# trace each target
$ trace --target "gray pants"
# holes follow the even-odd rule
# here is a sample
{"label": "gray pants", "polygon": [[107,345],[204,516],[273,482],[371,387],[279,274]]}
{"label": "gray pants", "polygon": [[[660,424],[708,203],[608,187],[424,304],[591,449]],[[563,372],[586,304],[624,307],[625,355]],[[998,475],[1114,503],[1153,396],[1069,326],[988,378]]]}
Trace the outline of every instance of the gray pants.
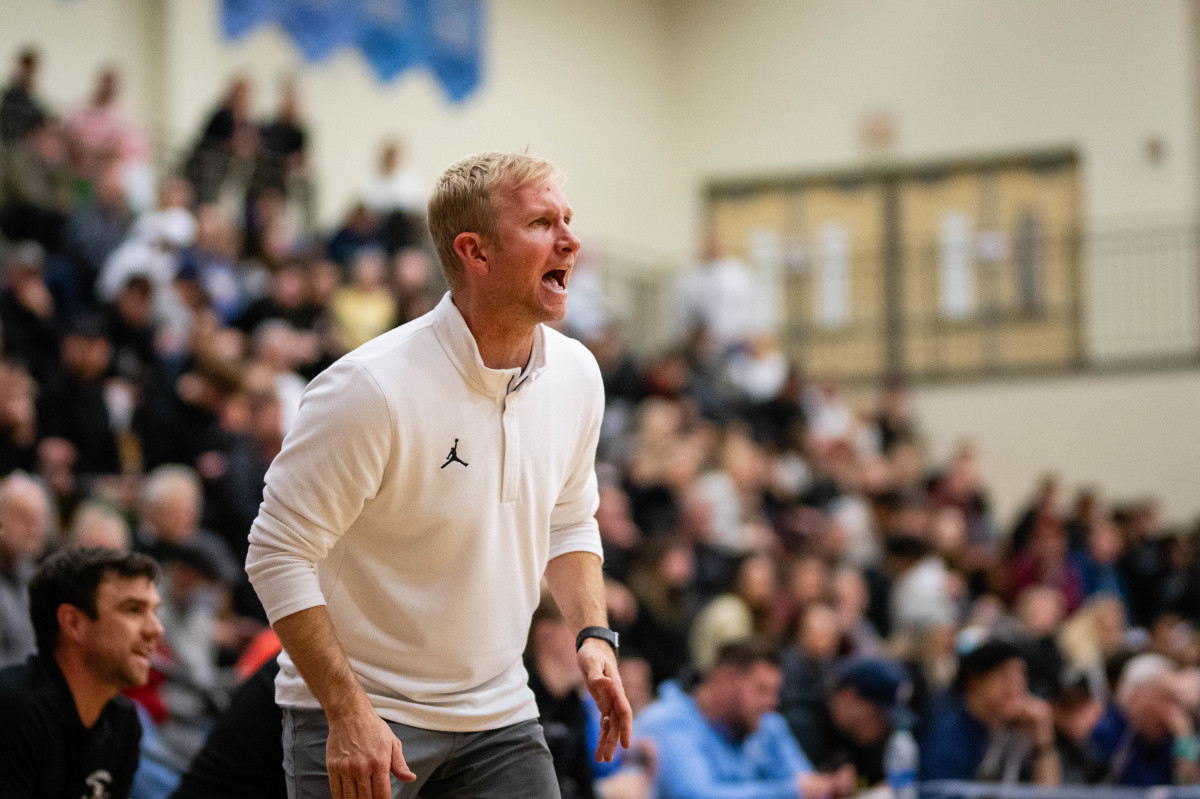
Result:
{"label": "gray pants", "polygon": [[[469,733],[457,733],[430,731],[392,722],[387,723],[402,744],[405,761],[418,778],[415,782],[404,783],[392,778],[392,799],[414,799],[418,797],[457,799],[512,799],[517,796],[535,799],[559,799],[560,795],[552,759],[540,725],[535,719],[500,729]],[[331,795],[325,761],[328,732],[327,720],[323,710],[284,707],[283,712],[283,752],[289,799],[329,799]]]}

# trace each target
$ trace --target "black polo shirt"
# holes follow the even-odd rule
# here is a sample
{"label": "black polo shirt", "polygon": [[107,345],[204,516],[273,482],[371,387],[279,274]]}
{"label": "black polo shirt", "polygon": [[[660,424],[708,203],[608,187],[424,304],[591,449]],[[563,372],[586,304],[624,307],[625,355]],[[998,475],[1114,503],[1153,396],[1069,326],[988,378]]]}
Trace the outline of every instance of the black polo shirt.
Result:
{"label": "black polo shirt", "polygon": [[23,664],[0,670],[0,799],[125,799],[129,793],[138,762],[141,728],[135,708],[128,699],[119,696],[107,703],[93,727],[85,729],[63,674],[52,658],[43,659],[33,655]]}

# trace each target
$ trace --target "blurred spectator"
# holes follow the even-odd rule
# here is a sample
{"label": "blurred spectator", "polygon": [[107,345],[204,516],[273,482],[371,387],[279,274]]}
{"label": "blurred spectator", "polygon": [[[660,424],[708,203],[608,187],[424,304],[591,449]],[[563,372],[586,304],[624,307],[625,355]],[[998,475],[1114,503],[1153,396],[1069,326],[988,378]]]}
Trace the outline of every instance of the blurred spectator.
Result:
{"label": "blurred spectator", "polygon": [[713,229],[705,233],[700,263],[685,273],[676,289],[676,309],[674,318],[682,324],[687,335],[702,327],[711,338],[713,353],[722,358],[733,348],[744,344],[752,333],[761,331],[755,279],[749,268],[739,260],[725,254],[719,236]]}
{"label": "blurred spectator", "polygon": [[365,248],[356,251],[352,257],[351,266],[351,282],[335,294],[330,310],[339,341],[343,350],[347,352],[353,350],[391,328],[396,318],[395,301],[386,284],[387,261],[381,249]]}
{"label": "blurred spectator", "polygon": [[24,137],[5,146],[0,165],[0,232],[10,240],[17,241],[28,239],[36,241],[48,250],[57,252],[61,244],[63,225],[72,200],[72,177],[67,160],[67,148],[65,138],[59,122],[51,117],[45,117]]}
{"label": "blurred spectator", "polygon": [[[143,403],[134,415],[133,427],[141,444],[144,466],[149,469],[168,463],[184,464],[198,469],[206,479],[213,479],[221,473],[221,453],[229,446],[229,434],[222,426],[222,418],[229,406],[229,400],[241,390],[243,378],[240,365],[219,357],[197,357],[170,388],[169,392]],[[204,330],[209,346],[219,345],[225,338],[211,330]]]}
{"label": "blurred spectator", "polygon": [[15,473],[0,481],[0,667],[19,663],[36,651],[35,637],[29,614],[28,587],[38,561],[46,546],[51,523],[50,506],[45,490],[24,473]]}
{"label": "blurred spectator", "polygon": [[224,541],[238,564],[244,562],[248,544],[247,535],[262,499],[266,471],[282,445],[283,437],[281,404],[272,389],[251,391],[246,399],[248,416],[246,431],[236,435],[225,457],[224,472],[214,481],[211,491],[213,501],[209,503],[205,516],[212,519],[214,530]]}
{"label": "blurred spectator", "polygon": [[94,198],[89,202],[76,207],[67,217],[64,230],[64,254],[71,268],[75,284],[73,289],[83,307],[95,308],[95,283],[107,259],[127,237],[132,224],[132,218],[120,175],[116,170],[108,169],[101,172],[97,180]]}
{"label": "blurred spectator", "polygon": [[693,666],[705,673],[713,664],[721,647],[732,641],[767,632],[770,618],[771,601],[776,589],[775,563],[767,556],[748,556],[738,568],[733,590],[716,597],[704,607],[693,624],[689,642]]}
{"label": "blurred spectator", "polygon": [[[1085,605],[1064,624],[1058,637],[1064,654],[1072,665],[1094,671],[1102,671],[1106,662],[1125,648],[1127,630],[1126,625],[1127,611],[1120,598],[1110,595],[1099,594],[1089,599]],[[1102,683],[1093,682],[1093,690],[1101,697],[1107,694]]]}
{"label": "blurred spectator", "polygon": [[1046,519],[1060,520],[1060,511],[1059,507],[1061,484],[1058,475],[1050,474],[1042,477],[1037,487],[1035,494],[1030,503],[1019,515],[1010,537],[1010,549],[1015,553],[1024,551],[1032,539],[1040,517],[1044,524]]}
{"label": "blurred spectator", "polygon": [[1084,596],[1082,577],[1068,556],[1068,546],[1067,537],[1057,517],[1045,511],[1040,511],[1037,516],[1031,538],[1027,547],[1013,557],[1008,574],[1008,590],[1010,598],[1018,597],[1026,588],[1035,585],[1051,586],[1060,592],[1065,609],[1068,614],[1074,613],[1082,604]]}
{"label": "blurred spectator", "polygon": [[637,600],[638,610],[635,624],[626,637],[630,645],[646,659],[649,664],[654,685],[676,677],[688,661],[688,636],[697,608],[697,600],[692,587],[694,578],[694,553],[685,542],[675,539],[648,540],[642,547],[629,578],[629,585]]}
{"label": "blurred spectator", "polygon": [[884,379],[878,409],[874,417],[873,422],[878,440],[878,450],[885,455],[893,453],[898,444],[914,440],[918,434],[910,403],[910,396],[903,378],[893,376]]}
{"label": "blurred spectator", "polygon": [[299,92],[293,80],[286,80],[281,87],[280,103],[274,119],[259,128],[259,147],[250,189],[252,195],[268,188],[289,196],[299,190],[298,182],[307,176],[307,144],[308,136],[302,112]]}
{"label": "blurred spectator", "polygon": [[1029,782],[1049,786],[1060,784],[1060,771],[1052,713],[1048,704],[1028,693],[1025,663],[1017,646],[1000,640],[987,640],[962,656],[955,684],[955,696],[949,704],[930,719],[921,751],[921,780],[949,779],[1006,782]]}
{"label": "blurred spectator", "polygon": [[782,660],[783,682],[780,701],[783,715],[790,720],[811,710],[813,706],[826,704],[829,697],[829,690],[838,666],[838,658],[841,648],[841,640],[835,613],[828,605],[817,603],[809,606],[803,611],[791,642],[783,651]]}
{"label": "blurred spectator", "polygon": [[[239,276],[242,289],[248,296],[256,297],[262,294],[263,278],[277,271],[284,261],[297,253],[300,247],[301,220],[295,207],[290,205],[286,194],[274,187],[267,187],[248,198],[245,208],[241,254],[243,259]],[[234,219],[237,209],[221,204],[222,214]]]}
{"label": "blurred spectator", "polygon": [[1131,617],[1134,624],[1141,626],[1149,624],[1157,609],[1158,587],[1169,569],[1169,561],[1166,543],[1159,537],[1157,504],[1152,500],[1144,500],[1121,509],[1117,522],[1122,528],[1125,543],[1119,565],[1128,593]]}
{"label": "blurred spectator", "polygon": [[326,251],[329,258],[343,268],[349,268],[359,250],[370,249],[383,251],[383,240],[378,218],[364,203],[358,202],[353,207],[340,228],[335,231],[328,241]]}
{"label": "blurred spectator", "polygon": [[254,358],[250,366],[248,382],[267,387],[274,393],[279,402],[281,436],[290,430],[298,412],[301,398],[307,382],[296,370],[298,366],[312,357],[306,338],[285,321],[280,319],[273,319],[264,322],[257,327],[253,339],[253,350]]}
{"label": "blurred spectator", "polygon": [[1065,523],[1071,551],[1076,552],[1086,548],[1088,536],[1091,530],[1111,517],[1094,488],[1086,487],[1080,489],[1076,496],[1072,515]]}
{"label": "blurred spectator", "polygon": [[405,162],[403,144],[398,140],[392,139],[381,145],[376,171],[366,183],[362,193],[365,205],[374,213],[383,216],[395,211],[399,211],[414,215],[424,214],[427,197],[418,177]]}
{"label": "blurred spectator", "polygon": [[1084,596],[1088,598],[1101,594],[1119,597],[1128,607],[1128,593],[1119,566],[1123,548],[1123,543],[1119,529],[1106,514],[1096,519],[1084,532],[1084,549],[1076,551],[1071,557],[1072,564],[1080,574]]}
{"label": "blurred spectator", "polygon": [[779,345],[777,337],[772,333],[756,333],[748,338],[747,346],[731,356],[728,371],[729,379],[736,390],[751,404],[765,403],[776,397],[784,387],[789,375],[789,364]]}
{"label": "blurred spectator", "polygon": [[251,302],[232,324],[246,335],[252,335],[259,325],[268,320],[275,319],[283,320],[300,331],[312,332],[322,311],[322,305],[312,296],[310,271],[302,260],[288,260],[270,278],[267,293]]}
{"label": "blurred spectator", "polygon": [[34,467],[36,420],[34,383],[25,367],[19,362],[7,357],[0,357],[0,478],[17,470],[31,471]]}
{"label": "blurred spectator", "polygon": [[135,225],[129,237],[109,256],[97,281],[96,290],[102,300],[111,302],[131,276],[140,275],[148,276],[154,288],[155,316],[169,334],[169,338],[160,343],[160,349],[177,354],[182,350],[190,324],[190,312],[174,287],[180,267],[180,252],[194,241],[196,226],[195,220],[187,208],[189,191],[186,183],[173,178],[165,181],[160,188],[158,210],[143,215]]}
{"label": "blurred spectator", "polygon": [[854,568],[839,568],[833,575],[831,585],[834,610],[847,657],[858,658],[880,657],[884,652],[885,646],[874,626],[866,617],[870,601],[869,589],[866,580],[860,571]]}
{"label": "blurred spectator", "polygon": [[127,279],[112,303],[106,307],[106,325],[112,345],[112,374],[138,388],[142,397],[162,391],[165,378],[164,366],[156,349],[154,315],[154,287],[149,277],[141,274],[134,274]]}
{"label": "blurred spectator", "polygon": [[824,602],[829,598],[831,586],[829,569],[823,559],[816,555],[806,555],[786,560],[783,566],[784,577],[780,588],[773,600],[771,627],[774,633],[781,636],[791,637],[798,626],[802,614],[809,606]]}
{"label": "blurred spectator", "polygon": [[0,97],[0,145],[9,145],[24,138],[46,119],[46,113],[41,103],[35,96],[37,78],[40,67],[40,52],[34,47],[25,47],[18,53],[12,79]]}
{"label": "blurred spectator", "polygon": [[708,525],[700,531],[701,540],[722,554],[734,557],[743,556],[753,551],[762,551],[770,548],[772,541],[771,531],[764,514],[762,501],[766,483],[768,465],[764,454],[742,430],[730,428],[721,447],[719,468],[703,474],[696,483],[688,501],[705,504]]}
{"label": "blurred spectator", "polygon": [[833,778],[815,773],[781,718],[775,711],[781,679],[777,652],[765,642],[751,639],[728,642],[716,655],[711,666],[691,696],[673,681],[662,685],[659,700],[644,710],[635,725],[635,737],[652,739],[657,755],[657,791],[661,797],[792,796],[814,799],[850,792],[848,779],[838,786]]}
{"label": "blurred spectator", "polygon": [[1061,592],[1055,588],[1047,586],[1032,586],[1024,591],[1018,598],[1016,611],[1019,624],[1019,645],[1022,649],[1027,666],[1027,679],[1030,692],[1039,698],[1050,699],[1057,693],[1060,681],[1066,665],[1057,642],[1057,634],[1064,618],[1064,602]]}
{"label": "blurred spectator", "polygon": [[807,430],[811,442],[818,447],[827,447],[836,442],[848,443],[853,440],[856,418],[843,389],[840,383],[834,380],[827,380],[819,386],[810,386],[804,397],[804,409],[808,424]]}
{"label": "blurred spectator", "polygon": [[708,453],[709,437],[703,428],[687,429],[684,405],[680,402],[653,397],[640,405],[637,429],[632,444],[632,457],[628,466],[625,488],[630,497],[632,515],[636,524],[648,536],[680,532],[682,495],[695,479]]}
{"label": "blurred spectator", "polygon": [[198,204],[216,203],[233,171],[249,171],[258,150],[258,131],[251,119],[253,86],[248,78],[240,76],[232,79],[220,104],[209,117],[184,166],[184,173],[191,184]]}
{"label": "blurred spectator", "polygon": [[1092,731],[1090,741],[1100,760],[1108,765],[1105,781],[1113,784],[1138,786],[1200,783],[1200,748],[1195,735],[1194,708],[1186,707],[1178,673],[1170,661],[1158,655],[1144,654],[1130,660],[1123,669],[1114,701]]}
{"label": "blurred spectator", "polygon": [[196,208],[194,244],[180,253],[179,276],[196,281],[206,300],[204,304],[215,312],[222,325],[229,325],[242,311],[245,300],[236,270],[237,234],[219,206],[209,205]]}
{"label": "blurred spectator", "polygon": [[899,664],[884,660],[866,659],[850,662],[838,672],[830,690],[818,701],[792,708],[783,707],[781,711],[798,743],[818,771],[831,774],[849,764],[853,769],[857,788],[868,788],[880,784],[884,778],[884,749],[892,730],[893,715],[902,705],[901,689],[907,679]]}
{"label": "blurred spectator", "polygon": [[124,517],[110,506],[97,501],[91,501],[80,507],[74,515],[66,543],[70,546],[91,547],[101,547],[123,551],[131,550],[132,538],[128,523]]}
{"label": "blurred spectator", "polygon": [[958,583],[941,558],[932,552],[928,541],[913,536],[894,536],[887,540],[887,558],[893,574],[890,596],[891,630],[893,636],[919,636],[932,628],[957,624],[959,619],[958,594]]}
{"label": "blurred spectator", "polygon": [[382,235],[382,245],[389,254],[393,254],[404,248],[416,245],[421,238],[420,227],[426,211],[427,194],[418,177],[405,162],[403,144],[397,140],[391,140],[384,143],[381,147],[376,171],[363,187],[362,195],[365,206],[381,221]]}
{"label": "blurred spectator", "polygon": [[623,582],[628,581],[638,545],[641,541],[641,534],[631,517],[628,496],[617,485],[601,483],[599,490],[599,505],[595,514],[605,554],[604,573]]}
{"label": "blurred spectator", "polygon": [[[106,384],[113,349],[101,317],[87,316],[76,319],[68,329],[62,343],[62,378],[43,385],[37,408],[41,425],[40,435],[44,438],[60,438],[70,443],[75,451],[74,468],[79,475],[118,474],[122,469],[115,432],[120,426],[109,410],[109,389],[119,388],[114,384]],[[129,421],[127,416],[123,421],[126,427]]]}
{"label": "blurred spectator", "polygon": [[78,177],[90,183],[95,181],[108,171],[120,175],[122,187],[139,199],[135,206],[144,208],[146,182],[149,178],[149,142],[146,132],[120,112],[118,105],[120,86],[120,74],[115,66],[110,65],[100,69],[93,92],[86,105],[67,118],[66,127],[75,172]]}
{"label": "blurred spectator", "polygon": [[1105,709],[1104,702],[1096,697],[1088,676],[1078,670],[1067,673],[1051,701],[1056,731],[1056,746],[1059,752],[1063,785],[1098,783],[1104,776],[1108,765],[1096,755],[1088,740]]}
{"label": "blurred spectator", "polygon": [[61,331],[55,312],[54,302],[44,279],[44,250],[36,243],[26,242],[11,248],[4,259],[3,287],[0,291],[0,323],[3,329],[4,356],[20,360],[28,367],[30,375],[39,384],[53,379],[60,371],[59,352]]}
{"label": "blurred spectator", "polygon": [[934,509],[949,506],[957,508],[963,515],[967,544],[972,553],[970,569],[986,569],[990,567],[995,556],[997,533],[992,521],[990,505],[975,446],[967,441],[957,448],[946,471],[932,482],[929,493],[929,506]]}

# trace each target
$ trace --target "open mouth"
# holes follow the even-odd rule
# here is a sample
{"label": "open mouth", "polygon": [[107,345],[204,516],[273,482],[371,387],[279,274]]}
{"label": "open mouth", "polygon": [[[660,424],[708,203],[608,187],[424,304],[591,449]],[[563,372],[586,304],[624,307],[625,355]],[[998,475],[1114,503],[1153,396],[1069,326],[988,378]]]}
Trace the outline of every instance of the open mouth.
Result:
{"label": "open mouth", "polygon": [[556,291],[565,291],[567,282],[567,270],[563,269],[555,269],[549,271],[543,275],[542,280],[543,284]]}

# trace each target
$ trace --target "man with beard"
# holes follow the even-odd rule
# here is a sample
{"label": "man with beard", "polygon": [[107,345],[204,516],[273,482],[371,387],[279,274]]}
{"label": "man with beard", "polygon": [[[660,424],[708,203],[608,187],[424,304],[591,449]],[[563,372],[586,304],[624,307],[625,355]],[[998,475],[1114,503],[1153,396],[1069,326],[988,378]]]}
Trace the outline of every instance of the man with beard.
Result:
{"label": "man with beard", "polygon": [[746,638],[727,643],[719,649],[714,663],[690,695],[671,680],[660,686],[659,699],[644,710],[638,720],[635,738],[652,741],[657,761],[657,789],[660,799],[701,799],[736,796],[740,799],[811,799],[849,793],[852,786],[846,775],[824,775],[816,773],[788,730],[785,721],[775,712],[782,680],[779,655],[774,645],[764,639]]}

